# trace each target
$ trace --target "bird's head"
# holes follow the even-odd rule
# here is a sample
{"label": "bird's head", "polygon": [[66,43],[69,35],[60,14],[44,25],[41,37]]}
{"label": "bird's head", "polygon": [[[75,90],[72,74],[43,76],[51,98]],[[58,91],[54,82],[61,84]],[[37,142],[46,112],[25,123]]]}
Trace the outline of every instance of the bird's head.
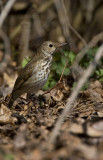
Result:
{"label": "bird's head", "polygon": [[63,46],[64,45],[68,44],[66,43],[61,43],[49,41],[44,42],[41,46],[40,49],[44,55],[45,54],[47,56],[51,56],[55,51],[57,49]]}

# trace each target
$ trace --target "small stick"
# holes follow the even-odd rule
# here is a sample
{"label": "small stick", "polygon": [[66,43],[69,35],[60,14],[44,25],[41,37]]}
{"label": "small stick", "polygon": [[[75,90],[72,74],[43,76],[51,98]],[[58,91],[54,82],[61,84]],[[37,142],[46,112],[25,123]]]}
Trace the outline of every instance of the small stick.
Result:
{"label": "small stick", "polygon": [[[9,102],[11,100],[13,103],[14,101],[14,100],[10,98]],[[17,106],[19,106],[21,109],[21,107],[18,103]],[[9,105],[7,104],[6,102],[7,106]],[[8,108],[10,109],[9,106]]]}
{"label": "small stick", "polygon": [[56,83],[59,84],[61,82],[65,69],[68,63],[68,60],[66,60],[66,62],[61,75],[59,81]]}
{"label": "small stick", "polygon": [[3,41],[5,48],[4,54],[2,59],[0,63],[0,72],[4,72],[10,60],[11,56],[11,50],[10,41],[8,37],[5,32],[1,29],[0,30],[0,37]]}
{"label": "small stick", "polygon": [[16,1],[17,0],[9,0],[6,4],[4,8],[2,10],[0,17],[0,27],[2,27],[3,23],[9,12],[13,5]]}
{"label": "small stick", "polygon": [[68,60],[66,60],[66,62],[61,75],[59,80],[55,86],[48,91],[47,91],[44,93],[42,94],[44,95],[50,92],[55,88],[58,86],[59,86],[60,83],[63,77],[64,72],[68,62]]}

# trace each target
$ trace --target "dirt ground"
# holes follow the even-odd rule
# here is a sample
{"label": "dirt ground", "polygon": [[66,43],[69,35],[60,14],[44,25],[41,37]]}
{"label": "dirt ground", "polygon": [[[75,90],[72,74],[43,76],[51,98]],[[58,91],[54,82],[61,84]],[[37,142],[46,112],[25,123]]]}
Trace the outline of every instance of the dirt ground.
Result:
{"label": "dirt ground", "polygon": [[55,88],[50,92],[43,95],[43,91],[38,92],[41,96],[36,95],[31,95],[30,99],[28,100],[24,98],[20,98],[16,100],[14,106],[11,110],[7,108],[7,104],[9,97],[7,96],[11,88],[9,83],[15,81],[16,73],[14,73],[15,76],[11,78],[6,72],[4,74],[6,85],[2,86],[0,93],[7,97],[5,101],[1,97],[0,120],[0,159],[6,159],[13,160],[11,159],[20,160],[40,160],[44,159],[50,160],[48,159],[57,160],[85,160],[83,159],[90,160],[103,160],[103,151],[102,153],[103,147],[103,86],[99,81],[95,81],[91,83],[89,89],[80,92],[77,99],[73,105],[73,109],[71,115],[67,117],[53,146],[49,146],[51,149],[46,148],[48,141],[50,137],[50,134],[58,118],[65,106],[67,100],[70,94],[71,90],[67,83],[65,81],[59,86]]}

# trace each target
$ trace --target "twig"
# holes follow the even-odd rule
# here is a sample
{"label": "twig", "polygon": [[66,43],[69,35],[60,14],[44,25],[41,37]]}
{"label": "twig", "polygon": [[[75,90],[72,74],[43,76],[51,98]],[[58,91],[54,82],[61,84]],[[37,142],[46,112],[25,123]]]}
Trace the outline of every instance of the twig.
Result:
{"label": "twig", "polygon": [[94,0],[91,0],[87,2],[86,9],[86,16],[87,22],[90,22],[92,19],[94,8],[94,4],[95,6]]}
{"label": "twig", "polygon": [[70,17],[67,16],[67,12],[65,7],[64,2],[63,0],[54,0],[55,4],[58,14],[61,25],[63,29],[64,34],[68,43],[71,43],[68,41],[68,37],[70,37],[70,33],[69,28],[74,32],[77,37],[81,40],[85,47],[86,45],[87,47],[87,43],[86,42],[81,36],[71,25],[68,18]]}
{"label": "twig", "polygon": [[3,2],[0,0],[0,14],[1,14],[3,7]]}
{"label": "twig", "polygon": [[96,46],[97,43],[101,40],[103,40],[103,32],[102,32],[98,34],[89,42],[89,44],[87,46],[78,53],[74,62],[71,67],[72,74],[74,78],[74,79],[78,79],[82,74],[84,72],[82,68],[82,67],[79,66],[79,63],[81,60],[85,55],[89,49],[95,46]]}
{"label": "twig", "polygon": [[3,23],[9,12],[13,5],[16,1],[17,0],[9,0],[6,4],[1,13],[0,18],[0,27],[2,27]]}
{"label": "twig", "polygon": [[86,42],[82,37],[71,25],[72,24],[69,24],[69,28],[70,28],[72,32],[74,32],[77,37],[81,40],[85,47],[86,45],[87,47],[87,43]]}
{"label": "twig", "polygon": [[15,38],[18,33],[19,33],[21,28],[21,24],[19,24],[19,26],[18,24],[10,34],[10,38],[11,40]]}
{"label": "twig", "polygon": [[70,43],[70,32],[68,28],[69,21],[67,15],[66,16],[63,8],[62,1],[60,0],[54,0],[54,1],[57,11],[59,19],[59,20],[61,24],[62,29],[67,42],[68,42],[69,45]]}
{"label": "twig", "polygon": [[79,92],[83,86],[84,84],[88,79],[91,75],[95,69],[97,64],[98,64],[100,59],[103,55],[103,44],[98,50],[96,55],[94,59],[85,72],[80,78],[75,89],[71,94],[71,95],[68,100],[66,105],[65,108],[62,113],[59,117],[51,134],[49,137],[50,137],[47,143],[49,147],[52,143],[53,145],[55,141],[57,136],[58,136],[60,129],[66,117],[70,115],[71,113],[71,109],[72,111],[73,107],[72,105],[75,100],[77,97],[79,93]]}
{"label": "twig", "polygon": [[38,9],[38,12],[41,13],[45,12],[49,7],[51,7],[52,4],[53,6],[53,0],[50,0],[45,2],[41,5],[40,6]]}
{"label": "twig", "polygon": [[32,16],[33,20],[33,32],[36,33],[37,33],[38,37],[42,37],[46,34],[45,33],[44,29],[41,23],[40,16],[38,13],[39,12],[34,12]]}
{"label": "twig", "polygon": [[23,21],[21,25],[21,37],[20,44],[19,48],[20,47],[19,49],[20,51],[19,63],[20,65],[22,61],[27,55],[27,53],[29,49],[29,44],[30,30],[30,22],[28,19],[27,21]]}
{"label": "twig", "polygon": [[62,73],[58,82],[58,84],[61,82],[64,72],[68,62],[68,59],[67,59],[63,69]]}
{"label": "twig", "polygon": [[[37,13],[40,14],[41,14],[51,7],[53,4],[54,3],[53,0],[50,0],[45,2],[41,5],[40,6],[37,10]],[[20,28],[21,30],[20,23],[12,32],[10,36],[11,40],[12,39],[20,32]],[[29,13],[27,12],[26,16],[24,18],[25,21],[27,15],[28,16],[30,14],[30,16],[31,14],[30,19],[31,17],[32,16],[34,15]],[[34,9],[35,12],[35,6],[36,5],[32,6]],[[39,23],[42,23],[40,21],[40,17],[38,20],[39,20]],[[42,28],[43,33],[42,31],[43,35],[44,34],[43,27]],[[30,12],[30,10],[28,11]],[[32,9],[33,8],[31,8],[31,9]]]}
{"label": "twig", "polygon": [[[87,43],[86,42],[80,34],[74,29],[70,23],[70,21],[68,21],[69,22],[68,25],[69,29],[70,28],[72,32],[74,32],[75,35],[81,40],[85,47],[86,45],[87,47]],[[67,16],[67,12],[66,8],[64,4],[64,2],[65,1],[61,0],[63,9],[65,14],[65,16]]]}
{"label": "twig", "polygon": [[73,65],[75,64],[79,64],[79,63],[89,49],[93,47],[101,40],[103,40],[103,32],[100,32],[102,33],[97,34],[89,43],[86,47],[77,54],[75,61]]}
{"label": "twig", "polygon": [[0,72],[3,72],[4,71],[6,67],[9,62],[11,55],[11,47],[10,42],[8,37],[2,29],[0,29],[0,37],[4,42],[5,49],[3,57],[1,62],[0,63]]}

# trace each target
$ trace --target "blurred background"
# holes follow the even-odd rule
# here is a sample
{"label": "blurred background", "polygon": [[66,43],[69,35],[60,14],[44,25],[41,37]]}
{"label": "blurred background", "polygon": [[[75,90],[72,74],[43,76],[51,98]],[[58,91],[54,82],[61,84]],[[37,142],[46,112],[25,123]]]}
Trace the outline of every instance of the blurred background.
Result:
{"label": "blurred background", "polygon": [[[71,66],[78,52],[90,42],[95,36],[103,31],[103,22],[102,18],[103,12],[103,0],[94,1],[96,0],[73,0],[75,1],[69,0],[28,0],[0,0],[0,8],[1,16],[6,15],[3,21],[0,20],[0,27],[1,25],[0,34],[0,72],[2,73],[6,70],[7,72],[7,66],[12,64],[18,72],[20,68],[25,66],[26,63],[25,58],[34,56],[36,50],[43,42],[47,40],[51,40],[61,42],[66,42],[69,44],[65,48],[66,51],[68,51],[69,57],[70,62],[68,68]],[[87,57],[87,61],[85,66],[87,66],[88,61],[93,58],[96,51],[92,50],[94,51],[90,51],[89,57]],[[61,57],[61,62],[64,61],[63,66],[66,60],[67,59],[63,60],[63,55],[62,57],[58,56],[57,55],[55,59],[59,62]],[[94,47],[98,47],[103,41],[102,37]],[[11,3],[11,7],[8,12],[5,6],[9,6],[9,3]],[[57,74],[61,75],[63,69],[62,65],[61,71],[57,71]],[[59,67],[60,69],[61,63],[56,68],[54,63],[53,71],[54,70]],[[66,73],[66,75],[70,73],[70,69]],[[13,71],[8,73],[12,75]],[[56,78],[55,82],[56,80],[60,78]]]}
{"label": "blurred background", "polygon": [[[15,57],[18,58],[17,54],[18,52],[19,58],[18,63],[20,64],[23,58],[27,55],[31,54],[31,52],[26,53],[26,51],[29,47],[29,50],[33,51],[39,47],[41,43],[47,40],[51,40],[55,41],[62,42],[66,41],[70,46],[72,51],[76,53],[97,34],[101,32],[103,29],[103,22],[102,18],[103,12],[103,1],[101,0],[96,1],[94,0],[73,0],[75,1],[69,0],[28,0],[17,0],[13,5],[6,17],[3,24],[2,25],[2,29],[6,34],[9,38],[10,43],[11,43],[12,56],[15,60]],[[7,4],[8,0],[0,0],[0,7],[1,13],[3,8],[6,4]],[[81,39],[77,35],[76,31],[83,37],[83,41],[81,41]],[[23,42],[25,46],[21,47]],[[1,41],[3,41],[3,39],[1,36]],[[24,54],[23,50],[25,50],[25,56]],[[1,47],[3,47],[2,44]]]}

